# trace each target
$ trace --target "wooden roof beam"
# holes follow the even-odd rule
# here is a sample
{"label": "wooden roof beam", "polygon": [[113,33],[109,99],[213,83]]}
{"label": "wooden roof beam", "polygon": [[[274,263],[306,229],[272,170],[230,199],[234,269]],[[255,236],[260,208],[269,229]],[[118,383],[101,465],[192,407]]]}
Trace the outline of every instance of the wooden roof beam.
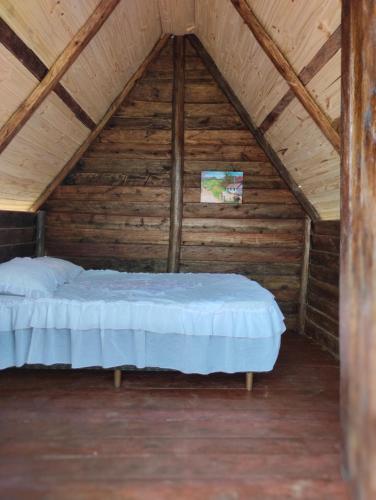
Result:
{"label": "wooden roof beam", "polygon": [[96,127],[89,135],[84,142],[76,151],[67,163],[34,203],[29,208],[30,211],[37,211],[45,202],[52,193],[70,172],[86,151],[101,132],[133,88],[135,84],[143,75],[150,62],[156,57],[166,44],[171,35],[166,34],[161,37],[148,55],[136,71],[128,81],[123,89],[110,106],[105,114]]}
{"label": "wooden roof beam", "polygon": [[286,81],[308,113],[337,152],[340,152],[340,138],[338,132],[335,130],[327,117],[301,81],[291,65],[261,24],[245,0],[230,0],[266,54],[273,63],[276,68]]}
{"label": "wooden roof beam", "polygon": [[118,4],[120,0],[102,0],[93,13],[86,22],[71,40],[44,77],[39,84],[6,122],[0,131],[0,154],[32,115],[39,106],[55,86],[99,30]]}
{"label": "wooden roof beam", "polygon": [[[4,20],[0,18],[0,41],[24,66],[29,71],[40,81],[48,74],[48,68],[43,62],[7,24]],[[96,124],[75,99],[71,95],[60,82],[56,84],[53,90],[60,98],[71,110],[75,115],[78,120],[80,120],[83,125],[92,130],[95,128]]]}
{"label": "wooden roof beam", "polygon": [[288,186],[298,202],[313,221],[321,219],[315,208],[306,197],[276,153],[260,131],[257,129],[250,116],[223,76],[213,60],[200,41],[195,35],[188,35],[189,40],[213,77],[219,86],[236,110],[243,121],[255,138],[260,147],[262,148],[269,160],[279,173]]}

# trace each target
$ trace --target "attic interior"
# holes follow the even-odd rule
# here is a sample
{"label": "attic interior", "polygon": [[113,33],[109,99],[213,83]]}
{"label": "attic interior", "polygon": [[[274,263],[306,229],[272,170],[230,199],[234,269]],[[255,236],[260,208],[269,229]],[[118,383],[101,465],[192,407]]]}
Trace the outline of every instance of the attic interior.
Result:
{"label": "attic interior", "polygon": [[[252,392],[244,391],[243,373],[187,374],[163,370],[124,370],[121,388],[111,387],[112,371],[51,369],[57,362],[23,362],[24,368],[0,367],[0,392],[3,403],[0,412],[0,484],[5,497],[72,498],[259,498],[349,498],[348,486],[341,473],[339,406],[339,320],[341,56],[341,1],[235,0],[0,0],[0,61],[3,73],[0,82],[0,263],[14,258],[47,255],[93,270],[105,269],[133,273],[214,273],[243,275],[271,292],[283,314],[287,332],[283,334],[281,351],[273,371],[255,370]],[[202,172],[242,172],[242,203],[202,202]]]}

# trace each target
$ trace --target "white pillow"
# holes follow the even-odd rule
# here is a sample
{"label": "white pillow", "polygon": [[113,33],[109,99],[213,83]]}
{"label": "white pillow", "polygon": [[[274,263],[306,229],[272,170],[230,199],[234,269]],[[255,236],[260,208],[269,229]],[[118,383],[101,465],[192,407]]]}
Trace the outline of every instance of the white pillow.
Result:
{"label": "white pillow", "polygon": [[39,257],[34,259],[34,261],[41,263],[54,273],[56,279],[59,285],[69,282],[75,279],[83,270],[83,268],[68,261],[62,259],[45,256],[46,257]]}
{"label": "white pillow", "polygon": [[58,285],[58,282],[53,272],[34,259],[27,257],[22,258],[15,258],[10,261],[0,264],[0,293],[25,296],[29,298],[40,298],[52,296]]}

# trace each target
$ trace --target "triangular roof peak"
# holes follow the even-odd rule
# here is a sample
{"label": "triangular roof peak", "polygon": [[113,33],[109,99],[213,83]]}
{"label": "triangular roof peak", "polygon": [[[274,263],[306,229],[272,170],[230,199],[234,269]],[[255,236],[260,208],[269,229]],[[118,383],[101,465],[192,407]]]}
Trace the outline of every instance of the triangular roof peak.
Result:
{"label": "triangular roof peak", "polygon": [[0,209],[35,209],[75,162],[81,153],[96,135],[162,43],[166,33],[195,33],[250,118],[258,134],[267,141],[294,184],[322,219],[339,218],[339,144],[338,127],[340,112],[340,0],[316,0],[309,2],[246,0],[89,0],[82,2],[57,3],[53,0],[24,2],[17,0],[1,2],[0,57],[5,77],[0,81],[0,97],[2,104],[0,116]]}

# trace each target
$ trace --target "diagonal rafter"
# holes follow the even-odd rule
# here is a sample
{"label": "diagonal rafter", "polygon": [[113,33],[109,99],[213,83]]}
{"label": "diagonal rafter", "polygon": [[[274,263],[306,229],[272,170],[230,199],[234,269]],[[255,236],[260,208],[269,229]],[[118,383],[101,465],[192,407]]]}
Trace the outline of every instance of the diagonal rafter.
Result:
{"label": "diagonal rafter", "polygon": [[265,138],[252,121],[248,113],[227,82],[222,75],[215,63],[198,38],[194,35],[188,35],[188,38],[194,48],[203,61],[216,82],[234,107],[241,118],[265,153],[269,160],[279,173],[290,189],[299,203],[312,220],[319,220],[320,216],[313,205],[309,201],[306,197],[276,153]]}
{"label": "diagonal rafter", "polygon": [[93,131],[89,135],[81,146],[80,146],[58,174],[46,188],[36,201],[32,205],[29,209],[31,211],[37,211],[69,173],[101,132],[133,88],[135,84],[143,75],[150,62],[155,58],[164,47],[171,35],[165,33],[158,41],[149,54],[144,60],[136,71],[128,81],[119,95],[114,100],[101,120]]}
{"label": "diagonal rafter", "polygon": [[[23,40],[10,28],[4,20],[0,18],[0,41],[8,51],[12,53],[24,66],[29,71],[41,82],[48,72],[48,68],[32,49],[27,46]],[[96,124],[75,99],[71,95],[60,82],[52,89],[71,110],[75,114],[76,118],[88,128],[92,130],[95,128]]]}
{"label": "diagonal rafter", "polygon": [[51,67],[46,75],[39,84],[13,114],[0,130],[0,154],[24,125],[47,96],[55,87],[66,72],[99,30],[118,4],[120,0],[102,0],[93,13],[72,39]]}
{"label": "diagonal rafter", "polygon": [[276,68],[286,81],[294,93],[308,113],[337,152],[340,152],[340,138],[338,132],[335,130],[327,117],[301,81],[289,62],[269,35],[259,21],[248,4],[246,0],[230,0],[264,51]]}

